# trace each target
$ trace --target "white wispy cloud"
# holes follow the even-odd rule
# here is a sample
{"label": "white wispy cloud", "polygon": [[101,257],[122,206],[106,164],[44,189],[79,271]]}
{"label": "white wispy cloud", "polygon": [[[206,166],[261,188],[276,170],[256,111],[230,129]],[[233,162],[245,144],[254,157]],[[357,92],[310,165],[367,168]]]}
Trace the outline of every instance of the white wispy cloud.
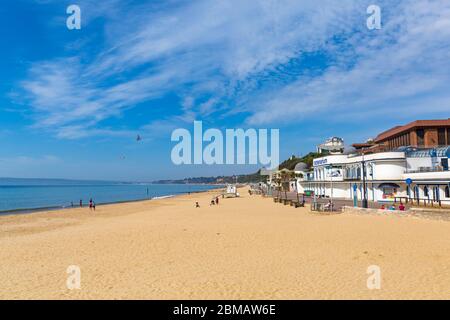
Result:
{"label": "white wispy cloud", "polygon": [[[119,115],[130,108],[175,90],[180,98],[180,104],[161,118],[153,121],[156,127],[170,127],[172,123],[191,121],[197,117],[208,118],[219,112],[223,114],[245,111],[250,114],[247,121],[252,124],[289,122],[307,115],[333,112],[333,117],[353,114],[382,113],[395,107],[398,111],[412,109],[417,113],[427,103],[427,111],[438,110],[449,98],[446,88],[449,79],[450,3],[424,0],[411,1],[405,0],[394,4],[390,1],[378,1],[383,13],[383,30],[371,31],[365,30],[367,1],[350,0],[336,1],[265,0],[251,1],[198,0],[186,2],[179,1],[159,2],[130,7],[128,2],[102,2],[105,26],[103,49],[100,53],[83,60],[75,57],[60,57],[53,60],[35,63],[30,70],[29,76],[21,85],[36,117],[36,126],[54,131],[61,138],[76,138],[101,134],[132,134],[128,130],[114,133],[114,129],[103,127],[102,121]],[[293,59],[318,52],[330,58],[330,63],[317,73],[308,71],[308,65],[301,65],[291,72],[289,66]],[[274,85],[261,88],[260,82],[273,81]],[[88,11],[92,1],[87,2],[83,11]],[[91,13],[95,18],[101,10]]]}
{"label": "white wispy cloud", "polygon": [[343,44],[351,46],[354,54],[345,57],[341,65],[330,68],[318,77],[302,77],[278,91],[265,94],[256,111],[247,120],[253,124],[272,123],[276,121],[289,121],[283,113],[274,113],[273,110],[283,110],[294,118],[309,117],[314,114],[323,119],[346,118],[350,117],[380,119],[388,117],[401,117],[405,115],[425,116],[434,112],[442,112],[449,109],[450,93],[448,86],[450,79],[450,5],[447,1],[405,1],[395,4],[385,2],[382,6],[384,16],[382,29],[356,35]]}

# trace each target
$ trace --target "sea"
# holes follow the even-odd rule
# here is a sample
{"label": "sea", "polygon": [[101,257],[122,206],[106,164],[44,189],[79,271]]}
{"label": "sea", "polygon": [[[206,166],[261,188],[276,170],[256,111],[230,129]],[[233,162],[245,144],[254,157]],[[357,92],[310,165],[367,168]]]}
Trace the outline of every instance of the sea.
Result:
{"label": "sea", "polygon": [[169,197],[177,195],[198,192],[209,190],[222,187],[211,185],[172,184],[133,183],[117,182],[64,180],[56,179],[24,179],[0,178],[0,215],[33,212],[43,210],[61,209],[63,208],[78,207],[81,199],[83,205],[88,205],[91,198],[97,205]]}

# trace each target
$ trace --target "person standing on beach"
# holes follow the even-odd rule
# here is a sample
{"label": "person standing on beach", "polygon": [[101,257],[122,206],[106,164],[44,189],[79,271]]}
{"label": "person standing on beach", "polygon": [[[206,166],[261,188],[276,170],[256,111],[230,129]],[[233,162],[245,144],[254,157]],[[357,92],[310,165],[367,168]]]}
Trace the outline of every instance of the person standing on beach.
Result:
{"label": "person standing on beach", "polygon": [[96,205],[94,201],[92,207],[95,212],[96,209]]}
{"label": "person standing on beach", "polygon": [[89,207],[91,211],[93,207],[93,202],[92,197],[89,202]]}
{"label": "person standing on beach", "polygon": [[216,200],[216,205],[219,205],[219,197],[216,197],[215,202]]}
{"label": "person standing on beach", "polygon": [[80,207],[83,207],[83,204],[81,198],[79,203],[80,205]]}

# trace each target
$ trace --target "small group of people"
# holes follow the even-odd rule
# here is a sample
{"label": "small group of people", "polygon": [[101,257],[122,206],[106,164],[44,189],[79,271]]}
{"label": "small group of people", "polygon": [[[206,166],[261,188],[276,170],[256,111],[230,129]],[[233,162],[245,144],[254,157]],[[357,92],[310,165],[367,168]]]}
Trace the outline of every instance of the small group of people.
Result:
{"label": "small group of people", "polygon": [[94,201],[93,202],[92,197],[89,202],[89,206],[90,210],[94,210],[95,212],[96,206],[96,205]]}
{"label": "small group of people", "polygon": [[210,203],[210,207],[212,205],[219,205],[219,197],[216,197],[212,199]]}
{"label": "small group of people", "polygon": [[[219,205],[219,198],[218,196],[214,198],[213,198],[210,203],[210,206],[215,205]],[[195,201],[195,206],[196,208],[200,208],[200,205],[198,201],[196,203]]]}
{"label": "small group of people", "polygon": [[406,209],[406,208],[402,202],[401,201],[398,207],[398,209],[397,209],[395,204],[393,204],[387,208],[384,204],[381,206],[381,210],[387,210],[396,211],[394,210],[405,211]]}
{"label": "small group of people", "polygon": [[[96,205],[92,198],[91,198],[89,202],[89,208],[90,210],[94,210],[95,212],[96,206]],[[83,202],[81,198],[79,204],[80,208],[84,207],[83,206]],[[73,202],[72,205],[73,207]]]}

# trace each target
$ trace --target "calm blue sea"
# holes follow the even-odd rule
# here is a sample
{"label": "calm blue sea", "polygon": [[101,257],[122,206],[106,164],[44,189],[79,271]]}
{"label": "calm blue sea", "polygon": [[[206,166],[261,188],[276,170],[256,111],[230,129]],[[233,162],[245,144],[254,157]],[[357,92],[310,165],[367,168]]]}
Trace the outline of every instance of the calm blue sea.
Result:
{"label": "calm blue sea", "polygon": [[84,205],[88,204],[91,197],[97,205],[108,203],[149,199],[157,197],[171,196],[185,193],[203,191],[213,189],[218,187],[208,185],[148,184],[132,184],[120,183],[75,181],[61,180],[23,179],[0,179],[0,214],[12,213],[10,211],[15,211],[19,212],[28,210],[61,208],[70,207],[73,201],[74,206],[79,206],[80,198]]}

